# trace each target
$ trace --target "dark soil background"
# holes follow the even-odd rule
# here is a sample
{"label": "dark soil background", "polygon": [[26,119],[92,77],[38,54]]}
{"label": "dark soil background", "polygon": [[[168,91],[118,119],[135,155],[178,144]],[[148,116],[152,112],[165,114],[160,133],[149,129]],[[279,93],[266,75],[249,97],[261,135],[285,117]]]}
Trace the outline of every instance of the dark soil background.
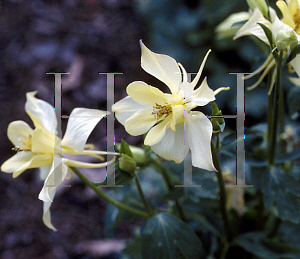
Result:
{"label": "dark soil background", "polygon": [[[143,38],[143,24],[134,12],[131,1],[88,0],[39,1],[5,1],[0,4],[0,114],[1,119],[0,144],[1,164],[15,153],[6,134],[8,124],[15,120],[23,120],[32,125],[32,123],[24,110],[26,92],[38,90],[37,97],[54,105],[54,75],[46,75],[47,72],[70,72],[71,75],[62,76],[62,114],[69,114],[76,107],[96,108],[106,110],[106,76],[97,73],[117,72],[124,74],[115,76],[115,101],[119,100],[126,95],[125,89],[128,84],[138,78],[139,74],[147,77],[140,67],[140,54],[139,39]],[[105,201],[101,200],[74,176],[71,182],[71,188],[62,188],[57,194],[51,209],[53,223],[59,231],[54,232],[46,228],[42,221],[42,202],[37,198],[42,186],[36,170],[27,170],[19,177],[13,180],[11,174],[0,173],[0,259],[27,258],[104,258],[120,251],[131,234],[131,225],[117,228],[115,240],[105,240],[103,232],[103,216],[106,205]],[[102,120],[93,132],[89,142],[95,143],[100,150],[105,150],[106,121]],[[116,141],[120,142],[121,137],[132,143],[138,143],[139,138],[130,137],[116,122]]]}

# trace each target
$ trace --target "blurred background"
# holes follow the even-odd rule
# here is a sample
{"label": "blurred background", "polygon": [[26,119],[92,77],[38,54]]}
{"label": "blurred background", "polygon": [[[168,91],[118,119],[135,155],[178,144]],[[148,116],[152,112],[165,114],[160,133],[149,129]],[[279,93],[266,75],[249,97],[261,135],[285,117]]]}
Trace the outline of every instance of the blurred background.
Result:
{"label": "blurred background", "polygon": [[[145,45],[154,52],[170,55],[183,65],[189,73],[197,72],[208,49],[212,49],[205,67],[201,80],[206,76],[210,87],[214,90],[222,86],[231,86],[230,91],[220,93],[217,97],[217,102],[224,115],[236,114],[236,76],[228,73],[240,72],[251,73],[265,60],[267,49],[246,37],[234,41],[230,38],[219,39],[214,30],[229,14],[249,10],[246,1],[236,0],[134,0],[31,0],[6,0],[0,2],[0,114],[1,118],[0,131],[0,160],[1,164],[15,153],[7,136],[7,126],[11,121],[22,120],[33,125],[24,110],[26,92],[38,90],[37,97],[54,105],[54,76],[45,74],[51,72],[70,72],[71,74],[62,76],[62,114],[68,115],[76,107],[82,107],[106,110],[106,76],[97,73],[124,73],[115,77],[115,102],[126,96],[126,87],[131,81],[141,80],[158,87],[165,91],[167,87],[141,69],[139,40],[142,39]],[[141,225],[142,221],[129,224],[117,225],[112,238],[106,237],[104,218],[106,202],[100,199],[75,177],[71,181],[71,188],[62,188],[57,194],[51,209],[53,222],[59,232],[53,232],[44,226],[42,220],[42,202],[37,198],[43,184],[35,170],[27,170],[19,177],[13,180],[11,174],[0,173],[0,258],[6,259],[21,258],[37,259],[42,258],[122,258],[121,251],[125,243],[131,236],[134,225]],[[266,91],[263,87],[245,94],[246,126],[251,126],[266,119],[267,98]],[[94,130],[88,142],[93,143],[101,150],[106,150],[106,123],[103,119]],[[115,127],[116,142],[125,139],[129,144],[138,145],[142,143],[142,138],[129,136],[117,121]],[[235,120],[226,120],[228,127],[235,131]],[[275,7],[275,1],[270,1],[271,6]],[[67,123],[63,119],[63,129]],[[205,113],[210,114],[209,106]],[[103,175],[97,181],[103,181]]]}

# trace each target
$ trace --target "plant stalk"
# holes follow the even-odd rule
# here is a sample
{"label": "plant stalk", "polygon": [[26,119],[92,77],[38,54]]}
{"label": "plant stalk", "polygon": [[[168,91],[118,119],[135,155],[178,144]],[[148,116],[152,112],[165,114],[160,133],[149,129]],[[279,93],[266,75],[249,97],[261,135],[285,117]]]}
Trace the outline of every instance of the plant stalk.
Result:
{"label": "plant stalk", "polygon": [[[158,166],[166,183],[168,188],[170,191],[174,190],[175,187],[172,184],[171,179],[170,179],[168,174],[166,170],[167,170],[159,159],[151,157],[151,162],[157,166]],[[183,210],[178,200],[179,199],[175,199],[175,204],[181,219],[186,222],[187,222],[187,218],[186,218]]]}
{"label": "plant stalk", "polygon": [[96,186],[84,175],[75,167],[70,167],[73,172],[88,186],[95,191],[98,195],[99,196],[108,202],[120,209],[122,209],[132,213],[148,219],[150,216],[146,213],[137,209],[130,207],[122,203],[117,201],[110,197],[104,192]]}
{"label": "plant stalk", "polygon": [[154,214],[152,210],[151,210],[149,205],[146,199],[144,194],[139,180],[137,176],[135,176],[135,183],[136,183],[139,194],[147,211],[149,215],[149,217],[152,217]]}
{"label": "plant stalk", "polygon": [[218,154],[215,146],[213,142],[213,140],[211,140],[211,146],[213,162],[216,169],[217,170],[216,173],[218,181],[220,197],[220,209],[223,220],[227,234],[227,237],[230,242],[232,239],[231,231],[228,216],[226,205],[227,199],[227,194],[226,192],[224,180],[222,174],[220,163],[218,158]]}
{"label": "plant stalk", "polygon": [[277,71],[276,77],[274,99],[272,102],[273,104],[272,121],[268,121],[272,123],[270,128],[269,126],[270,133],[269,131],[270,136],[268,146],[269,144],[268,152],[269,150],[269,165],[274,167],[275,163],[276,145],[277,141],[278,123],[278,119],[280,116],[279,112],[280,112],[281,103],[280,102],[281,81],[282,63],[283,53],[282,50],[279,54],[278,58],[276,61],[276,73]]}

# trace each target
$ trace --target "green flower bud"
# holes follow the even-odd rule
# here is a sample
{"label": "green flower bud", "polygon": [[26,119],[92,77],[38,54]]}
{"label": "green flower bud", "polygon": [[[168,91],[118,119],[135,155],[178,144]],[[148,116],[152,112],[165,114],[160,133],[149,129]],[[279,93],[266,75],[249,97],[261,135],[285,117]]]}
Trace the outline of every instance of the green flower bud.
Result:
{"label": "green flower bud", "polygon": [[222,116],[222,112],[219,109],[216,103],[212,102],[208,103],[211,105],[212,109],[212,115],[215,116],[220,116],[219,118],[213,118],[212,117],[211,122],[213,126],[213,131],[216,132],[223,132],[223,131],[225,127],[225,121],[223,117],[220,117]]}
{"label": "green flower bud", "polygon": [[268,6],[265,0],[247,0],[248,5],[252,11],[253,10],[256,8],[258,8],[260,11],[264,16],[264,17],[268,19],[269,18],[268,11]]}
{"label": "green flower bud", "polygon": [[142,164],[146,163],[146,158],[144,149],[133,146],[130,146],[131,151],[133,156],[134,161],[139,164]]}
{"label": "green flower bud", "polygon": [[123,153],[119,159],[119,168],[123,171],[131,175],[131,176],[135,176],[136,163],[135,162],[133,158]]}
{"label": "green flower bud", "polygon": [[282,30],[279,31],[277,35],[275,40],[276,46],[279,51],[285,51],[289,54],[292,49],[295,48],[298,43],[297,37],[294,31],[291,29],[290,31]]}

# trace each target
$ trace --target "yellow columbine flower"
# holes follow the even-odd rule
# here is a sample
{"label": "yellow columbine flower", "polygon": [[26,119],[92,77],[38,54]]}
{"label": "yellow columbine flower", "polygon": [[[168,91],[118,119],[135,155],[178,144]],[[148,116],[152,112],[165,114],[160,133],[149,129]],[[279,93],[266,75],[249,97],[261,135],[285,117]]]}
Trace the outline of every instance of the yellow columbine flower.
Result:
{"label": "yellow columbine flower", "polygon": [[277,7],[279,8],[283,16],[282,20],[281,21],[286,24],[290,26],[299,36],[300,34],[300,13],[299,9],[300,5],[300,1],[296,0],[288,0],[286,1],[280,0],[276,2]]}
{"label": "yellow columbine flower", "polygon": [[116,117],[125,127],[126,131],[130,134],[134,136],[140,135],[148,132],[143,144],[151,146],[154,152],[160,156],[168,160],[173,160],[177,163],[182,162],[190,148],[192,156],[192,164],[197,167],[203,168],[209,170],[215,170],[212,160],[211,149],[210,143],[212,134],[212,125],[210,121],[203,113],[195,111],[191,112],[192,109],[198,106],[203,106],[216,99],[213,90],[209,88],[205,78],[201,84],[196,90],[195,88],[199,80],[206,60],[210,51],[206,55],[196,76],[190,84],[187,80],[187,74],[183,67],[172,58],[166,55],[157,54],[151,51],[140,41],[142,54],[141,61],[141,65],[144,70],[157,78],[168,86],[170,93],[164,93],[158,89],[141,81],[135,81],[127,86],[127,90],[128,96],[113,105],[111,110],[115,111]]}
{"label": "yellow columbine flower", "polygon": [[46,226],[51,229],[56,230],[51,222],[50,207],[57,188],[63,181],[66,177],[68,170],[68,166],[98,168],[106,166],[109,163],[102,163],[94,164],[81,162],[61,157],[65,154],[78,155],[88,155],[102,159],[98,154],[106,154],[106,152],[93,150],[84,150],[87,139],[96,125],[106,114],[106,112],[98,110],[81,108],[77,108],[72,111],[69,119],[65,135],[62,141],[56,134],[56,128],[57,122],[55,113],[53,107],[45,101],[35,98],[36,92],[30,92],[26,94],[27,100],[25,106],[25,110],[33,122],[35,129],[32,129],[25,121],[14,121],[9,124],[7,133],[8,137],[15,147],[13,149],[17,151],[15,155],[3,163],[0,170],[7,173],[12,173],[14,178],[18,176],[26,170],[30,168],[40,168],[41,178],[45,180],[44,185],[39,195],[39,199],[44,200],[44,205],[43,220]]}
{"label": "yellow columbine flower", "polygon": [[[257,37],[268,45],[270,44],[262,28],[258,23],[264,24],[267,27],[272,31],[273,40],[276,46],[281,48],[279,50],[287,50],[288,53],[300,40],[299,29],[299,21],[300,23],[299,14],[299,4],[297,0],[293,0],[287,1],[288,4],[281,0],[276,3],[278,7],[281,11],[283,15],[283,19],[279,20],[274,10],[269,7],[270,21],[266,19],[258,8],[255,9],[249,20],[235,35],[234,39],[247,35],[253,35]],[[276,76],[275,63],[276,63],[271,52],[265,62],[255,71],[250,75],[245,77],[245,79],[250,78],[259,73],[263,71],[262,75],[260,77],[257,82],[248,88],[248,90],[251,90],[258,86],[271,69],[273,69],[272,78],[272,82],[274,82]],[[300,62],[300,54],[295,59],[291,61],[291,64],[294,68],[294,63]],[[286,40],[281,39],[283,35],[288,35]],[[282,42],[286,43],[286,48],[282,48]],[[271,87],[268,94],[270,94],[273,88]]]}
{"label": "yellow columbine flower", "polygon": [[[296,32],[298,38],[299,40],[300,30],[300,1],[294,0],[283,1],[281,0],[276,2],[277,7],[279,8],[283,16],[282,20],[281,21],[288,25]],[[292,78],[294,77],[289,78],[292,83],[298,86],[300,86],[300,55],[298,54],[295,59],[291,61],[291,64],[298,76],[298,78]]]}

